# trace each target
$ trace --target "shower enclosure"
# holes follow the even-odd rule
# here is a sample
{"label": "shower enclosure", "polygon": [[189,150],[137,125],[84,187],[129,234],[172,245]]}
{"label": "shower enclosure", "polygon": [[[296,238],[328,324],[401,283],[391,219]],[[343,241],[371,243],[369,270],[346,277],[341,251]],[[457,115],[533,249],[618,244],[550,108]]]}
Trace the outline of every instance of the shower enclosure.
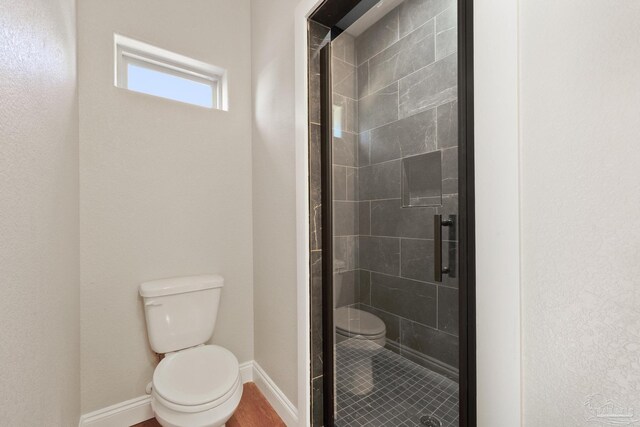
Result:
{"label": "shower enclosure", "polygon": [[451,0],[357,1],[328,0],[312,15],[309,24],[310,151],[312,234],[312,268],[317,279],[312,284],[312,369],[314,378],[313,425],[360,426],[470,426],[475,424],[474,404],[473,273],[472,145],[470,127],[470,45],[465,43],[470,15],[466,2]]}

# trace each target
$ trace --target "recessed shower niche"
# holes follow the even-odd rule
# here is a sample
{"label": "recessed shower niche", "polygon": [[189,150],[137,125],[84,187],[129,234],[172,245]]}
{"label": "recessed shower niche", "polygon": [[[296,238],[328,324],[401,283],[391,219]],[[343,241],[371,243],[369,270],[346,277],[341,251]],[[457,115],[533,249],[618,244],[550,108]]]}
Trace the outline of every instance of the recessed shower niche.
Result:
{"label": "recessed shower niche", "polygon": [[442,167],[441,154],[438,150],[429,153],[408,157],[402,159],[402,188],[401,192],[402,196],[402,206],[406,208],[415,207],[438,207],[442,205]]}
{"label": "recessed shower niche", "polygon": [[467,186],[459,165],[466,163],[459,113],[461,109],[458,43],[458,6],[455,0],[412,0],[385,2],[335,2],[331,0],[324,3],[309,22],[310,157],[311,192],[312,256],[312,357],[314,426],[387,425],[421,425],[421,419],[437,420],[443,426],[468,425],[469,371],[467,313],[467,246],[461,241],[468,227]]}

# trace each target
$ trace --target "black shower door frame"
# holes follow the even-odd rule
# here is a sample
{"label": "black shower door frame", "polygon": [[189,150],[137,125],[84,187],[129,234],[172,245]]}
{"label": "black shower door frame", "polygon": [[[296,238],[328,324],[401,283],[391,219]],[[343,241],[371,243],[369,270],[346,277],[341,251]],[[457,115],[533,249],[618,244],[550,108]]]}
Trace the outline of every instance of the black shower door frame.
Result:
{"label": "black shower door frame", "polygon": [[[460,427],[475,427],[477,423],[476,392],[476,334],[475,229],[474,154],[473,39],[473,0],[458,0],[458,120],[459,223],[460,234],[459,249],[459,349],[460,371],[459,384],[460,412]],[[322,254],[323,402],[324,426],[331,427],[335,425],[334,405],[335,401],[333,299],[333,272],[332,175],[331,149],[332,145],[331,62],[331,46],[329,42],[320,52],[321,108],[321,158]],[[376,0],[325,0],[312,14],[310,19],[330,28],[332,40],[342,32],[335,25],[357,7],[363,13],[378,2]]]}

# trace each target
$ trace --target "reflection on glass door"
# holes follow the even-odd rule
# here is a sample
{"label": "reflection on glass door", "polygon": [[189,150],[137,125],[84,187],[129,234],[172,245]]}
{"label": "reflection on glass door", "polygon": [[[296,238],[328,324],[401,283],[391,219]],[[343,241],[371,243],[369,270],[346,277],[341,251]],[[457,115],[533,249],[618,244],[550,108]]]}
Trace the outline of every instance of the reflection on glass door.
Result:
{"label": "reflection on glass door", "polygon": [[382,13],[375,6],[331,42],[332,166],[331,190],[333,243],[334,417],[337,426],[459,426],[459,420],[458,237],[458,190],[457,13],[455,0],[407,0]]}

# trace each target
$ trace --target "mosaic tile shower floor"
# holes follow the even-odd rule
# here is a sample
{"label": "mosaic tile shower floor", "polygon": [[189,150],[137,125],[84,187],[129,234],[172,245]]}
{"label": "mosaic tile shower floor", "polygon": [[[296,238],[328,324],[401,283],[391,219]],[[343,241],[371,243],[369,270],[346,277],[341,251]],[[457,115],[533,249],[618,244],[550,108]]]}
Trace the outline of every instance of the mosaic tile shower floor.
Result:
{"label": "mosaic tile shower floor", "polygon": [[336,370],[337,378],[336,401],[337,410],[336,419],[336,426],[341,427],[372,426],[424,426],[420,422],[420,417],[432,415],[441,421],[443,427],[459,427],[458,408],[458,383],[417,364],[387,349],[365,340],[350,339],[336,345]]}

